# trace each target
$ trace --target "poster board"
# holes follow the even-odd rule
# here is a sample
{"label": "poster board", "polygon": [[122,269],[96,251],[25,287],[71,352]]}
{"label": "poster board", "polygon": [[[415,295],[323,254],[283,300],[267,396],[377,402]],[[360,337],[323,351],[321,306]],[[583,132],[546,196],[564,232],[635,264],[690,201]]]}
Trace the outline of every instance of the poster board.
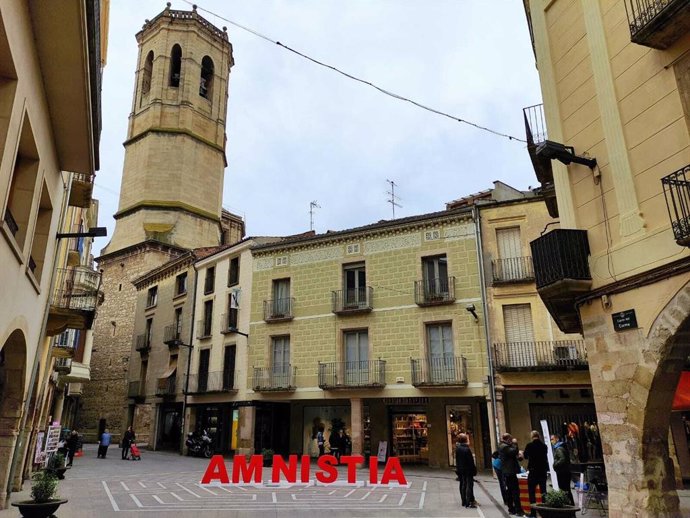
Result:
{"label": "poster board", "polygon": [[45,460],[46,455],[43,450],[43,445],[45,434],[46,433],[40,430],[37,434],[35,450],[34,459],[34,464],[42,464]]}
{"label": "poster board", "polygon": [[46,436],[44,452],[47,454],[50,453],[54,453],[58,448],[58,444],[60,439],[61,429],[61,425],[54,425],[48,427],[47,435]]}
{"label": "poster board", "polygon": [[540,420],[540,423],[545,444],[547,445],[547,455],[549,468],[551,479],[552,486],[556,490],[560,489],[558,483],[557,477],[554,468],[554,459],[552,447],[550,445],[550,435],[548,427],[548,424],[546,420]]}
{"label": "poster board", "polygon": [[377,458],[378,462],[382,463],[386,463],[387,453],[387,441],[379,441],[378,447]]}

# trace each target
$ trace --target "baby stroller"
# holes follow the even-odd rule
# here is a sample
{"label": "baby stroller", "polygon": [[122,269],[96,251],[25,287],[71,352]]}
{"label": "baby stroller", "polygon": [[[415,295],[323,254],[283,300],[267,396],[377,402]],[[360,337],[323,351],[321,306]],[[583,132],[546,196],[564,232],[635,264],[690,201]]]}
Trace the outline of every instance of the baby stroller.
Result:
{"label": "baby stroller", "polygon": [[141,454],[139,449],[136,444],[137,443],[131,443],[130,448],[131,460],[141,460]]}

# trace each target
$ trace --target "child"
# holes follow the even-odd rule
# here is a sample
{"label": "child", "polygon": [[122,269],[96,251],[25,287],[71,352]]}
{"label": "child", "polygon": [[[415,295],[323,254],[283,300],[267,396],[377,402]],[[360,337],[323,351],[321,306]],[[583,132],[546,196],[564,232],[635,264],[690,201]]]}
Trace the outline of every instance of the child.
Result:
{"label": "child", "polygon": [[141,460],[141,456],[140,451],[136,445],[136,443],[132,442],[130,446],[131,460]]}

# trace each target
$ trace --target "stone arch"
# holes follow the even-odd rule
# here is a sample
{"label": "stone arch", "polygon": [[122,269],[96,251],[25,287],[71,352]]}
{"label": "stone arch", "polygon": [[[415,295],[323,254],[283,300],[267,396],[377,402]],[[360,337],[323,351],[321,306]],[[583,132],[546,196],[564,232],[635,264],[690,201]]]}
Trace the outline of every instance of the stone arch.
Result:
{"label": "stone arch", "polygon": [[181,75],[182,49],[180,45],[176,43],[172,46],[170,57],[170,69],[169,86],[174,87],[179,87]]}
{"label": "stone arch", "polygon": [[9,336],[0,349],[0,509],[6,506],[8,491],[8,479],[14,455],[15,447],[20,426],[24,399],[26,372],[26,342],[24,333],[16,328]]}
{"label": "stone arch", "polygon": [[212,59],[207,55],[202,58],[201,66],[200,81],[199,95],[209,100],[212,100],[213,94],[214,72],[214,64]]}

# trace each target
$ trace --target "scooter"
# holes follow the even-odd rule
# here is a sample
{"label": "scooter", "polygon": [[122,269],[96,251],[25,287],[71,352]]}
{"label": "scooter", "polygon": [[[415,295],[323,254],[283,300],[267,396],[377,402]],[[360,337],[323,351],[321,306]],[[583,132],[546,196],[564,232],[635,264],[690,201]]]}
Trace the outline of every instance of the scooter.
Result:
{"label": "scooter", "polygon": [[207,431],[208,430],[203,430],[200,434],[188,433],[185,443],[188,448],[188,455],[202,456],[209,459],[212,455],[212,440]]}

